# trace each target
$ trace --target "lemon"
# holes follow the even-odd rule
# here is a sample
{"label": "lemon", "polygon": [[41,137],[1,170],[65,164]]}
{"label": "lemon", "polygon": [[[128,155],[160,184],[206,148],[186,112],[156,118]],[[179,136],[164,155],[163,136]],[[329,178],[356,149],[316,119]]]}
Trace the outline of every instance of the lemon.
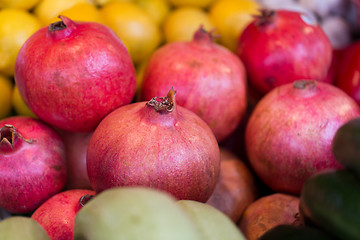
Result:
{"label": "lemon", "polygon": [[28,107],[22,98],[19,92],[18,88],[15,83],[15,85],[12,89],[12,93],[11,104],[14,109],[16,114],[18,115],[27,116],[31,117],[36,118],[36,116]]}
{"label": "lemon", "polygon": [[[83,3],[78,3],[71,7],[60,12],[59,15],[62,15],[67,17],[74,21],[82,21],[93,22],[104,23],[104,22],[98,8],[93,4],[85,2]],[[59,21],[59,20],[58,16],[54,17],[50,22],[54,22]]]}
{"label": "lemon", "polygon": [[89,0],[42,0],[35,6],[34,13],[37,16],[41,22],[43,26],[48,26],[49,24],[55,22],[53,21],[59,14],[59,13],[76,5],[74,4],[92,2]]}
{"label": "lemon", "polygon": [[194,34],[200,27],[202,24],[206,31],[210,31],[214,29],[214,26],[207,12],[200,8],[196,7],[180,7],[170,12],[166,19],[165,19],[163,28],[164,36],[166,43],[177,41],[189,41],[193,39]]}
{"label": "lemon", "polygon": [[197,7],[204,8],[208,7],[214,1],[212,0],[168,0],[170,3],[176,7],[185,6],[193,6]]}
{"label": "lemon", "polygon": [[134,3],[128,2],[114,2],[104,5],[100,10],[101,13],[106,25],[110,27],[119,37],[123,42],[127,48],[134,63],[142,61],[152,54],[152,52],[159,46],[161,39],[161,34],[159,26],[155,22],[148,14],[147,12]]}
{"label": "lemon", "polygon": [[12,82],[8,77],[1,75],[0,76],[0,119],[2,119],[9,116],[11,112],[12,108],[11,97],[12,99]]}
{"label": "lemon", "polygon": [[24,42],[37,30],[41,27],[41,25],[37,18],[24,9],[16,8],[5,8],[0,10],[0,72],[9,76],[13,76],[16,58],[19,51]]}
{"label": "lemon", "polygon": [[244,29],[253,19],[253,15],[258,14],[258,10],[260,9],[260,5],[254,0],[218,0],[209,8],[210,17],[215,25],[217,31],[220,35],[220,43],[227,47],[232,51],[236,50],[237,39]]}
{"label": "lemon", "polygon": [[162,25],[163,21],[170,11],[170,6],[167,0],[136,0],[135,3],[146,11],[155,21],[158,25]]}
{"label": "lemon", "polygon": [[21,8],[27,10],[29,10],[33,8],[40,0],[0,0],[0,8],[9,8],[7,7]]}

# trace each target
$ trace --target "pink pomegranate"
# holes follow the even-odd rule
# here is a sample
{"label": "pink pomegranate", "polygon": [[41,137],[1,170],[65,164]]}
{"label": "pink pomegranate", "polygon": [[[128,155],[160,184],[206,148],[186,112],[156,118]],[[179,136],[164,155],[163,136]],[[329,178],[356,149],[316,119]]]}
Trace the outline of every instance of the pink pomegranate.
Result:
{"label": "pink pomegranate", "polygon": [[210,127],[214,133],[218,141],[222,141],[233,132],[241,120],[245,113],[247,104],[246,93],[246,76],[244,66],[238,57],[227,49],[213,42],[214,34],[206,32],[202,27],[195,32],[193,40],[188,42],[177,42],[169,43],[158,49],[151,57],[146,68],[143,79],[143,84],[141,88],[141,100],[149,100],[154,96],[165,96],[169,89],[173,87],[178,91],[177,100],[177,104],[192,111],[202,118]]}
{"label": "pink pomegranate", "polygon": [[15,79],[21,95],[31,110],[42,120],[56,127],[70,131],[93,131],[103,117],[116,108],[131,102],[135,94],[136,83],[135,76],[135,70],[128,51],[120,39],[107,26],[92,22],[75,22],[64,16],[60,16],[61,21],[52,24],[47,28],[42,28],[31,36],[25,43],[20,50],[16,60],[15,71]]}
{"label": "pink pomegranate", "polygon": [[31,218],[37,221],[46,231],[52,240],[70,240],[74,239],[74,227],[76,214],[87,201],[91,200],[92,197],[95,196],[95,192],[90,190],[77,189],[67,190],[68,191],[61,192],[53,196],[36,209],[32,215]]}
{"label": "pink pomegranate", "polygon": [[287,10],[274,10],[264,9],[243,31],[238,40],[237,53],[245,65],[249,79],[249,84],[253,85],[260,93],[265,94],[275,87],[301,79],[313,79],[319,81],[328,81],[326,77],[332,60],[332,46],[327,36],[315,20],[305,13],[294,12]]}
{"label": "pink pomegranate", "polygon": [[251,115],[246,128],[245,137],[246,148],[250,164],[261,179],[276,192],[285,192],[299,195],[304,181],[310,176],[324,169],[333,169],[342,168],[336,160],[331,149],[332,140],[338,128],[347,121],[360,115],[360,108],[352,98],[338,88],[332,85],[312,80],[301,80],[285,84],[274,89],[262,98],[255,108]]}
{"label": "pink pomegranate", "polygon": [[16,116],[0,120],[0,207],[12,213],[29,213],[33,211],[45,201],[52,196],[59,192],[64,188],[66,181],[66,166],[64,145],[60,137],[54,130],[39,120],[28,117],[20,116]]}
{"label": "pink pomegranate", "polygon": [[213,133],[206,123],[194,113],[176,104],[175,99],[175,90],[171,89],[166,97],[154,97],[148,102],[138,102],[121,107],[114,111],[104,118],[95,130],[89,144],[87,154],[87,167],[89,179],[94,190],[98,193],[106,189],[117,186],[145,186],[166,191],[179,199],[195,200],[205,202],[213,192],[219,175],[220,159],[219,146]]}

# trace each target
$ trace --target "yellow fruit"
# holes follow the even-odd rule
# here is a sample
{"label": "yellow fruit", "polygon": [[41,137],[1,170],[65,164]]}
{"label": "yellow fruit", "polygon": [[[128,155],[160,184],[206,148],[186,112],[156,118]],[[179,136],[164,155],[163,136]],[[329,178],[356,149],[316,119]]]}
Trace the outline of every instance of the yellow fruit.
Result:
{"label": "yellow fruit", "polygon": [[0,0],[0,8],[9,8],[7,7],[21,8],[27,10],[29,10],[33,8],[40,0]]}
{"label": "yellow fruit", "polygon": [[11,100],[12,94],[12,83],[10,79],[4,76],[0,75],[0,119],[2,119],[9,116],[11,112],[12,108]]}
{"label": "yellow fruit", "polygon": [[102,6],[111,2],[133,2],[133,0],[93,0],[93,3],[96,5],[101,7]]}
{"label": "yellow fruit", "polygon": [[[63,15],[75,21],[84,21],[93,22],[104,23],[104,22],[98,8],[93,4],[84,2],[86,3],[78,3],[71,7],[67,9],[60,12],[59,15]],[[51,20],[51,22],[55,22],[60,20],[57,16]]]}
{"label": "yellow fruit", "polygon": [[124,43],[128,50],[133,62],[140,62],[150,56],[160,43],[161,39],[161,33],[159,27],[151,17],[141,8],[134,3],[118,2],[113,2],[103,6],[100,11],[105,22],[119,37]]}
{"label": "yellow fruit", "polygon": [[91,0],[41,0],[36,6],[34,10],[34,14],[38,17],[41,22],[43,26],[47,26],[55,21],[53,21],[59,14],[59,13],[74,6],[75,4],[80,3],[84,3],[91,2]]}
{"label": "yellow fruit", "polygon": [[18,52],[25,41],[37,30],[41,27],[41,25],[37,18],[24,9],[16,8],[5,8],[0,10],[0,72],[9,76],[13,76],[15,63]]}
{"label": "yellow fruit", "polygon": [[220,35],[220,43],[228,48],[233,51],[235,51],[238,37],[242,32],[247,25],[252,21],[254,14],[258,14],[258,10],[260,9],[260,5],[254,0],[219,0],[210,7],[209,13],[212,20],[216,27],[217,31]]}
{"label": "yellow fruit", "polygon": [[214,1],[212,0],[168,0],[170,3],[176,7],[185,6],[193,6],[197,7],[204,8],[208,7]]}
{"label": "yellow fruit", "polygon": [[206,11],[200,8],[196,7],[180,7],[171,12],[170,12],[166,19],[165,19],[163,27],[164,35],[165,40],[167,43],[177,41],[189,41],[193,39],[194,34],[200,27],[202,24],[206,31],[210,31],[214,29],[214,26]]}
{"label": "yellow fruit", "polygon": [[28,107],[23,100],[16,85],[14,85],[14,86],[12,89],[12,93],[11,104],[13,107],[17,115],[27,116],[31,117],[36,118],[36,116]]}
{"label": "yellow fruit", "polygon": [[167,0],[136,0],[135,3],[146,11],[155,21],[158,25],[162,25],[163,22],[165,18],[168,14],[170,10],[170,6]]}

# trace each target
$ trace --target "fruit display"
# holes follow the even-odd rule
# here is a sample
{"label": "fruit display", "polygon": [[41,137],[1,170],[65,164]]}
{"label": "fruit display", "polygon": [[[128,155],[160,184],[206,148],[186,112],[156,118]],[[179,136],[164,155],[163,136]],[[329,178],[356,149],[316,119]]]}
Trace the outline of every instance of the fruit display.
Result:
{"label": "fruit display", "polygon": [[107,240],[181,240],[348,239],[360,240],[359,222],[360,160],[360,0],[31,0],[1,0],[0,5],[0,239]]}

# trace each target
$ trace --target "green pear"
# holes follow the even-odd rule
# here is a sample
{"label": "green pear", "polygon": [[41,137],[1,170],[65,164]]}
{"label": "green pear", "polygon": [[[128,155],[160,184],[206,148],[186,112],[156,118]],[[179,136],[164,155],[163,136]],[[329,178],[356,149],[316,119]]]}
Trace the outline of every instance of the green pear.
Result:
{"label": "green pear", "polygon": [[176,200],[170,194],[153,189],[142,187],[115,187],[99,193],[82,207],[77,214],[75,218],[74,239],[79,240],[142,240],[205,240],[196,228],[194,224],[187,214],[176,204]]}
{"label": "green pear", "polygon": [[21,216],[12,216],[5,219],[0,222],[0,240],[21,240],[25,239],[30,240],[50,240],[49,236],[42,226],[37,222],[29,217]]}
{"label": "green pear", "polygon": [[207,204],[191,200],[181,200],[176,203],[182,207],[185,212],[193,219],[195,225],[202,234],[204,239],[211,240],[247,240],[241,231],[229,217],[219,210],[212,206]]}

